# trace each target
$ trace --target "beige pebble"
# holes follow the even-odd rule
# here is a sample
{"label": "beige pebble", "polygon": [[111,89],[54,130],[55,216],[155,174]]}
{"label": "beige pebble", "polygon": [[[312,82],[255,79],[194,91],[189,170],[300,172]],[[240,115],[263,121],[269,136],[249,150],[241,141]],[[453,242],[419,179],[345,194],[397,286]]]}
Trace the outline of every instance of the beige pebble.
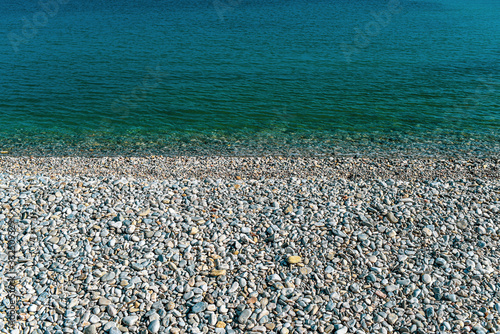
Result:
{"label": "beige pebble", "polygon": [[289,257],[288,258],[288,262],[289,264],[293,264],[300,263],[302,260],[303,259],[299,256],[291,256]]}

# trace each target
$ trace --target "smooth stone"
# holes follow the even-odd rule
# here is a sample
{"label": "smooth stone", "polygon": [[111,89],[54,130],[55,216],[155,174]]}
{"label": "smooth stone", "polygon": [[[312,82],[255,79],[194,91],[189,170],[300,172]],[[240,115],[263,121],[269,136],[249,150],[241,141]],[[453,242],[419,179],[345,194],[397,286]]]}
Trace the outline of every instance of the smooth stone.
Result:
{"label": "smooth stone", "polygon": [[289,256],[287,261],[288,261],[289,264],[293,264],[300,263],[302,260],[303,259],[299,256]]}
{"label": "smooth stone", "polygon": [[225,269],[217,270],[215,269],[210,272],[211,277],[212,276],[219,276],[226,275],[226,271]]}
{"label": "smooth stone", "polygon": [[167,310],[169,310],[169,311],[174,309],[176,305],[173,301],[169,301],[167,304]]}
{"label": "smooth stone", "polygon": [[160,321],[158,320],[154,320],[149,324],[148,329],[148,331],[154,334],[158,332],[160,328]]}
{"label": "smooth stone", "polygon": [[111,304],[111,301],[103,297],[100,297],[98,301],[98,305],[102,306],[106,306]]}
{"label": "smooth stone", "polygon": [[348,328],[349,327],[345,326],[341,328],[336,331],[335,334],[346,334],[348,330]]}
{"label": "smooth stone", "polygon": [[350,290],[355,293],[358,293],[359,292],[361,288],[360,288],[359,284],[355,283],[354,283],[350,286]]}
{"label": "smooth stone", "polygon": [[392,212],[388,212],[386,216],[388,220],[392,223],[397,223],[398,221],[398,220]]}
{"label": "smooth stone", "polygon": [[194,313],[199,313],[205,311],[207,307],[207,303],[205,302],[199,302],[194,305],[193,305],[191,310],[193,314]]}
{"label": "smooth stone", "polygon": [[423,230],[422,230],[425,235],[429,237],[432,236],[433,233],[432,232],[429,228],[423,228]]}
{"label": "smooth stone", "polygon": [[251,316],[252,312],[250,309],[246,309],[242,311],[242,312],[238,318],[238,322],[242,324],[245,324],[249,318]]}
{"label": "smooth stone", "polygon": [[123,324],[129,327],[133,326],[138,320],[139,319],[138,316],[132,315],[134,316],[128,316],[122,319]]}
{"label": "smooth stone", "polygon": [[398,316],[396,314],[392,313],[390,313],[387,317],[387,322],[392,325],[398,320]]}
{"label": "smooth stone", "polygon": [[117,315],[117,311],[112,305],[108,305],[106,308],[107,313],[112,317],[116,316]]}
{"label": "smooth stone", "polygon": [[385,290],[388,292],[393,292],[397,290],[398,290],[398,285],[389,285],[385,287]]}
{"label": "smooth stone", "polygon": [[100,318],[98,316],[94,314],[94,315],[91,316],[89,321],[93,324],[100,322]]}
{"label": "smooth stone", "polygon": [[277,274],[273,274],[269,276],[268,279],[271,282],[281,281],[281,277]]}
{"label": "smooth stone", "polygon": [[138,216],[142,216],[141,217],[149,215],[151,211],[150,210],[149,208],[145,209],[144,209],[140,211],[139,210]]}
{"label": "smooth stone", "polygon": [[97,330],[94,324],[90,325],[85,328],[83,333],[86,334],[97,334]]}
{"label": "smooth stone", "polygon": [[226,323],[222,321],[218,321],[215,326],[217,328],[224,328],[226,327]]}
{"label": "smooth stone", "polygon": [[59,242],[60,238],[56,236],[54,236],[50,238],[49,241],[51,243],[55,244]]}
{"label": "smooth stone", "polygon": [[101,277],[101,281],[106,282],[108,282],[114,279],[115,277],[115,273],[113,272],[111,272],[106,274]]}
{"label": "smooth stone", "polygon": [[369,239],[367,238],[369,238],[367,234],[363,233],[359,234],[358,234],[357,238],[359,239],[357,240],[364,241]]}
{"label": "smooth stone", "polygon": [[110,328],[110,329],[108,333],[111,334],[120,334],[122,333],[117,327],[114,327]]}
{"label": "smooth stone", "polygon": [[116,322],[112,321],[107,322],[103,327],[103,330],[106,331],[110,330],[112,327],[116,327]]}

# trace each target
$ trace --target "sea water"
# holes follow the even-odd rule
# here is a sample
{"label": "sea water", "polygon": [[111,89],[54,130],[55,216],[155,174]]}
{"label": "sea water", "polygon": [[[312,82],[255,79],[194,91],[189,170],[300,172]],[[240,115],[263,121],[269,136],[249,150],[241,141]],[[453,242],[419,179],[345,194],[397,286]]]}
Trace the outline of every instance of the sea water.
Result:
{"label": "sea water", "polygon": [[496,0],[194,0],[106,0],[1,0],[0,5],[0,150],[12,154],[234,154],[397,154],[422,155],[455,154],[496,155],[500,150],[500,1]]}

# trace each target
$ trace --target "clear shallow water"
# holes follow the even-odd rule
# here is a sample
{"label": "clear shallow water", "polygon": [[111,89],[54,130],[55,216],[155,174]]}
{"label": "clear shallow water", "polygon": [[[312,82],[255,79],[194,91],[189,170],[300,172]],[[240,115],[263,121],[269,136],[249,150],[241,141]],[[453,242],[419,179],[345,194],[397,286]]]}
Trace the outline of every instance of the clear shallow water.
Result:
{"label": "clear shallow water", "polygon": [[[56,7],[46,7],[47,17],[38,1],[3,0],[0,7],[0,149],[15,154],[85,154],[91,152],[106,154],[176,153],[211,154],[312,153],[405,152],[411,155],[448,153],[490,155],[498,154],[500,139],[500,5],[497,0],[361,1],[248,0],[244,1],[123,1],[71,0]],[[27,22],[39,23],[33,31]]]}

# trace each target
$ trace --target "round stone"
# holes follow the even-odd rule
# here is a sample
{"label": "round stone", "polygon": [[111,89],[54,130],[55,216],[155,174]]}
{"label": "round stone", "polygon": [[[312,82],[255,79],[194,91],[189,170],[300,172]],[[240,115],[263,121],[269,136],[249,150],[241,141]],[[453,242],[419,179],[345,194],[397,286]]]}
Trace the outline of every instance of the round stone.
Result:
{"label": "round stone", "polygon": [[431,283],[432,278],[431,277],[429,274],[423,274],[422,277],[422,283],[423,281],[426,285],[427,284]]}

